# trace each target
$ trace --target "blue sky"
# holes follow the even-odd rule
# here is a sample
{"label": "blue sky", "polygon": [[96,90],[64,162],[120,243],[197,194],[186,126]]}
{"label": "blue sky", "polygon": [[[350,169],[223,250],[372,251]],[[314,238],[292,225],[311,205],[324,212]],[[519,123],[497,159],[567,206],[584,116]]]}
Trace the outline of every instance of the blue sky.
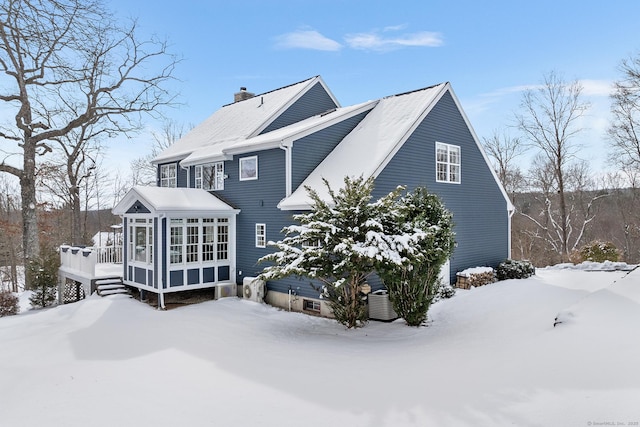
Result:
{"label": "blue sky", "polygon": [[[182,105],[165,113],[175,121],[187,125],[198,124],[221,106],[232,101],[234,93],[242,86],[255,93],[265,92],[320,74],[343,106],[420,88],[446,81],[450,82],[479,137],[489,137],[494,129],[508,129],[524,88],[540,83],[544,72],[557,71],[567,80],[579,79],[584,87],[585,100],[593,104],[585,123],[583,156],[597,168],[602,168],[606,144],[604,132],[608,119],[610,83],[620,77],[618,66],[622,59],[640,52],[639,1],[538,0],[534,2],[508,1],[456,1],[406,0],[384,1],[366,0],[281,1],[237,0],[218,1],[112,0],[108,4],[121,17],[137,17],[142,35],[156,34],[169,40],[172,52],[185,57],[176,72]],[[143,137],[129,142],[113,142],[108,156],[122,159],[115,153],[144,152],[149,146]]]}

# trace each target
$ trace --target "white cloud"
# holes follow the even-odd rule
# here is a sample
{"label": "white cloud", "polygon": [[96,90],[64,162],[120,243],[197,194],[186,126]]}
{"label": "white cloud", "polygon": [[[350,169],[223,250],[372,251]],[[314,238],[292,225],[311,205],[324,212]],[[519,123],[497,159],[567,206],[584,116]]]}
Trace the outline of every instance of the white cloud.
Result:
{"label": "white cloud", "polygon": [[326,51],[337,51],[341,49],[342,45],[334,40],[326,37],[317,31],[315,30],[299,30],[281,35],[276,37],[276,47],[284,49],[306,49]]}
{"label": "white cloud", "polygon": [[[353,49],[380,51],[385,51],[392,50],[404,47],[437,47],[443,45],[443,38],[440,33],[423,31],[423,32],[410,33],[401,35],[398,37],[383,37],[376,31],[373,32],[349,34],[345,36],[346,43]],[[400,25],[395,27],[387,27],[387,29],[395,28],[400,29]]]}
{"label": "white cloud", "polygon": [[611,81],[603,80],[597,80],[583,79],[578,81],[582,86],[583,89],[582,94],[588,96],[604,96],[608,97],[612,93],[613,89],[613,84]]}

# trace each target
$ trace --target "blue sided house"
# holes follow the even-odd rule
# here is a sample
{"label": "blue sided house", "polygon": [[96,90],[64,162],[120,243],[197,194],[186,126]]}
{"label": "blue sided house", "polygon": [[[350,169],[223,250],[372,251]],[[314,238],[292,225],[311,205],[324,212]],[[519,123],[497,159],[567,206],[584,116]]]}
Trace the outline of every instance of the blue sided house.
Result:
{"label": "blue sided house", "polygon": [[454,216],[457,247],[443,275],[452,281],[457,271],[476,266],[494,266],[510,256],[510,217],[513,209],[449,83],[444,83],[343,108],[319,75],[291,85],[257,95],[247,92],[245,88],[235,95],[235,102],[225,105],[153,160],[157,170],[157,187],[134,187],[112,211],[123,218],[123,281],[127,285],[158,294],[162,304],[165,293],[213,287],[217,297],[235,295],[258,299],[283,308],[329,314],[317,292],[307,281],[293,278],[260,284],[252,279],[263,270],[256,260],[272,251],[267,242],[283,239],[282,228],[293,223],[292,215],[310,209],[310,204],[305,185],[328,197],[322,181],[326,179],[335,190],[342,185],[345,176],[374,178],[376,199],[401,185],[410,189],[420,185],[439,195]]}

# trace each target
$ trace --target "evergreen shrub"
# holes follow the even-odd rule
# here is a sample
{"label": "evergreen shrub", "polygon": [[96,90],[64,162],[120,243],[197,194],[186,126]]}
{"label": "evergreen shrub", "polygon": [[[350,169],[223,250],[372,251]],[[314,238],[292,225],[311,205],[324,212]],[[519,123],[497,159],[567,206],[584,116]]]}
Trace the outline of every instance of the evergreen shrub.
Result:
{"label": "evergreen shrub", "polygon": [[497,266],[496,274],[497,280],[520,279],[527,278],[535,274],[535,267],[528,261],[524,261],[508,259]]}
{"label": "evergreen shrub", "polygon": [[33,293],[29,300],[32,307],[37,308],[43,308],[54,304],[57,297],[57,279],[59,264],[60,266],[59,255],[54,251],[44,251],[39,257],[31,261],[28,266],[32,280],[29,288]]}
{"label": "evergreen shrub", "polygon": [[580,255],[583,261],[601,262],[608,261],[616,262],[619,261],[620,253],[614,244],[610,242],[602,242],[597,240],[591,242],[580,249]]}

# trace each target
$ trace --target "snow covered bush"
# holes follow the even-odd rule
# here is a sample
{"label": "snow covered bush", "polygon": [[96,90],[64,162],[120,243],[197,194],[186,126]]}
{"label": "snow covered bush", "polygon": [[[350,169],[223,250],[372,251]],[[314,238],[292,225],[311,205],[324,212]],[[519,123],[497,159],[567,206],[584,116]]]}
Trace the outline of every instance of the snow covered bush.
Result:
{"label": "snow covered bush", "polygon": [[7,291],[0,291],[0,317],[19,314],[19,299],[16,295],[11,292]]}
{"label": "snow covered bush", "polygon": [[610,261],[616,262],[619,261],[620,253],[614,244],[610,242],[602,242],[597,240],[589,243],[581,248],[579,252],[581,258],[580,262],[585,261],[599,262]]}
{"label": "snow covered bush", "polygon": [[30,288],[33,292],[29,300],[32,307],[39,308],[50,306],[56,301],[57,293],[57,279],[59,264],[59,255],[54,251],[44,251],[39,257],[31,261],[28,267],[32,280]]}
{"label": "snow covered bush", "polygon": [[528,261],[521,261],[508,259],[497,266],[496,273],[497,280],[518,279],[522,279],[527,278],[535,274],[535,267]]}
{"label": "snow covered bush", "polygon": [[322,285],[318,290],[331,308],[337,321],[349,328],[362,326],[367,320],[366,307],[362,288],[368,276],[374,272],[376,264],[381,259],[400,256],[388,247],[381,223],[383,217],[387,215],[389,210],[394,208],[401,189],[391,193],[372,203],[373,179],[345,177],[343,188],[334,193],[325,179],[324,183],[329,191],[330,201],[322,200],[312,188],[306,188],[313,204],[311,212],[295,215],[293,219],[301,224],[288,226],[282,230],[286,237],[280,242],[268,242],[279,250],[262,258],[258,261],[273,263],[265,268],[259,277],[264,280],[272,280],[290,276],[307,277],[319,281]]}
{"label": "snow covered bush", "polygon": [[389,262],[381,259],[377,267],[380,275],[387,288],[394,311],[411,326],[421,326],[426,319],[429,306],[434,301],[438,287],[440,270],[452,253],[455,245],[452,215],[436,195],[428,193],[427,188],[419,187],[403,197],[398,203],[397,216],[389,219],[386,228],[401,239],[410,236],[416,236],[416,239],[407,239],[407,244],[394,246],[402,258],[401,262]]}

